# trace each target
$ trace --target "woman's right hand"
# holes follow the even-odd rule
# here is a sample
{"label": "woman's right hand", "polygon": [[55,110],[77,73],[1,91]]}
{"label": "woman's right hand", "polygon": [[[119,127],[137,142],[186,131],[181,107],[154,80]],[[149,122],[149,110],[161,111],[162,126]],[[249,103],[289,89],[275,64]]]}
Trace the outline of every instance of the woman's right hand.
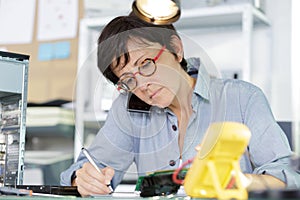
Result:
{"label": "woman's right hand", "polygon": [[78,192],[84,197],[86,196],[107,194],[111,193],[111,191],[108,187],[107,185],[110,184],[112,178],[113,178],[114,174],[114,170],[110,167],[106,167],[102,169],[101,168],[102,174],[98,172],[90,162],[86,162],[88,163],[84,163],[82,168],[78,169],[76,172],[76,178],[73,180],[72,185],[77,187]]}

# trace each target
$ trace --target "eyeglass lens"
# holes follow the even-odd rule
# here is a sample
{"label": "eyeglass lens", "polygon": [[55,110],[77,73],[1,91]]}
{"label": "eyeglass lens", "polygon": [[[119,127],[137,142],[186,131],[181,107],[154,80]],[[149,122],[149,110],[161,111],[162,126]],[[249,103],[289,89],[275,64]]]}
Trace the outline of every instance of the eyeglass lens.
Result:
{"label": "eyeglass lens", "polygon": [[[137,81],[135,75],[136,74],[128,73],[120,80],[118,85],[122,90],[129,91],[134,90],[137,85]],[[138,69],[139,70],[138,73],[143,76],[146,77],[153,75],[156,70],[156,65],[153,59],[146,59]]]}

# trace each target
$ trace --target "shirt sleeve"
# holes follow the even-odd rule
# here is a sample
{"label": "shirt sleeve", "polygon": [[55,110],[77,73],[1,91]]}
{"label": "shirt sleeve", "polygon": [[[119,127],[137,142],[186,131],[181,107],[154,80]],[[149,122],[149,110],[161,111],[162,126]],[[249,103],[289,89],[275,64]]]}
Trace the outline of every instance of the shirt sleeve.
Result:
{"label": "shirt sleeve", "polygon": [[[120,99],[115,101],[112,108],[109,113],[105,123],[96,136],[92,143],[88,148],[89,151],[95,160],[96,164],[101,168],[108,166],[112,167],[116,171],[111,184],[114,189],[121,181],[126,171],[133,162],[134,158],[133,147],[133,139],[130,133],[130,123],[128,120],[125,107],[124,108],[123,103]],[[68,169],[61,173],[60,180],[60,185],[71,185],[71,177],[74,171],[75,171],[82,167],[87,160],[83,154],[81,153],[75,163],[71,165]],[[124,123],[129,126],[123,126]]]}
{"label": "shirt sleeve", "polygon": [[290,160],[293,153],[290,148],[287,138],[285,134],[275,120],[267,100],[262,92],[259,88],[253,86],[245,90],[249,91],[247,99],[245,109],[243,113],[244,122],[249,128],[252,133],[248,148],[250,159],[254,168],[253,173],[258,174],[266,174],[271,175],[285,182],[288,188],[300,188],[300,174],[295,171],[290,164]]}

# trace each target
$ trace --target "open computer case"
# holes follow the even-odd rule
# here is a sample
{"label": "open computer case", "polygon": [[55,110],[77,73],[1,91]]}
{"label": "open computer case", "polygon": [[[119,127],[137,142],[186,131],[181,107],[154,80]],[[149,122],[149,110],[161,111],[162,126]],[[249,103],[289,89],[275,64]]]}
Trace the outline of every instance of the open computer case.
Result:
{"label": "open computer case", "polygon": [[25,141],[25,133],[26,129],[25,122],[26,118],[27,96],[28,76],[29,56],[27,55],[5,52],[0,51],[0,186],[13,186],[23,184],[24,161]]}

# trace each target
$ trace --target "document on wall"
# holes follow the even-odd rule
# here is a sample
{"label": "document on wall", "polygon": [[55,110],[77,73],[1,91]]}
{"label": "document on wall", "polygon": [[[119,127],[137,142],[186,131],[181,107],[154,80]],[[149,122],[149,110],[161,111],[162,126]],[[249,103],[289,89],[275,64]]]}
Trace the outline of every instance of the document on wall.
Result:
{"label": "document on wall", "polygon": [[44,41],[62,39],[70,39],[75,37],[77,33],[78,19],[78,0],[39,0],[38,5],[38,10],[37,39],[40,41]]}
{"label": "document on wall", "polygon": [[35,7],[36,1],[34,0],[0,0],[0,44],[26,44],[32,42],[34,26]]}

